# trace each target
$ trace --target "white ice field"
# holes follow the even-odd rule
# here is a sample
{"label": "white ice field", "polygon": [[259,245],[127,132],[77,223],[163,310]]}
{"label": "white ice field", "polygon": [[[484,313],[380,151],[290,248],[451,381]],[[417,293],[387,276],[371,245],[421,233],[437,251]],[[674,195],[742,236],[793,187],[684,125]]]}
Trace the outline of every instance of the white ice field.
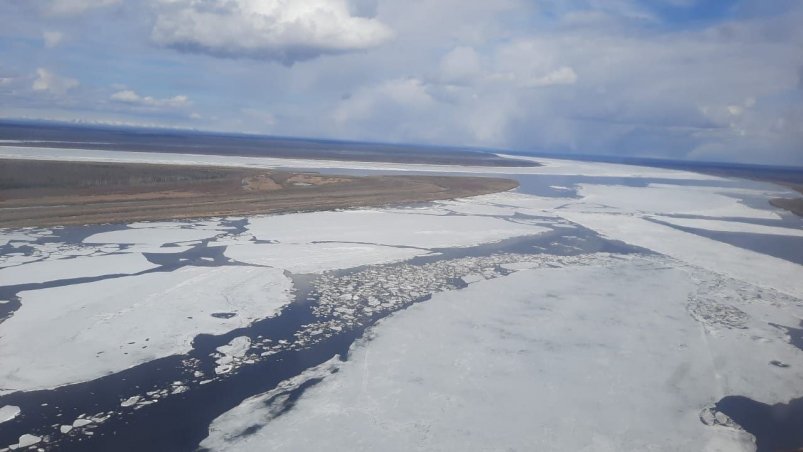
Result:
{"label": "white ice field", "polygon": [[[538,159],[545,167],[498,169],[67,150],[0,148],[0,156],[240,165],[267,167],[370,169],[586,177],[554,196],[542,196],[524,190],[410,206],[177,222],[139,223],[96,231],[90,227],[81,238],[62,238],[61,228],[0,230],[0,308],[14,305],[0,325],[0,396],[91,381],[160,358],[190,352],[197,334],[223,334],[279,314],[294,298],[293,275],[308,274],[337,282],[333,271],[357,268],[373,269],[418,258],[434,259],[431,272],[460,276],[469,286],[455,290],[431,289],[435,284],[408,267],[397,275],[394,291],[432,293],[432,298],[385,316],[343,355],[297,376],[267,394],[256,394],[216,418],[201,446],[214,450],[654,450],[755,451],[755,437],[731,422],[702,423],[700,414],[726,395],[740,395],[771,405],[803,396],[803,351],[794,345],[785,327],[798,328],[803,320],[803,265],[696,234],[687,229],[803,239],[802,222],[771,206],[744,201],[785,195],[786,189],[769,185],[734,187],[730,181],[694,173],[632,166]],[[570,259],[506,256],[461,260],[445,270],[437,260],[447,249],[464,248],[525,236],[580,235],[580,230],[641,249],[635,254],[583,251]],[[216,381],[259,359],[256,342],[241,335],[216,350],[216,372],[197,375],[197,381],[177,381],[160,393],[130,392],[120,398],[117,416],[193,390],[193,385]],[[362,320],[358,283],[327,299],[326,308],[348,320],[327,326],[333,331]],[[277,416],[283,394],[314,378],[323,379],[303,392],[290,410]],[[0,398],[0,426],[26,414]],[[612,178],[661,179],[641,186],[612,183]],[[34,430],[23,432],[47,442],[59,435]],[[284,350],[285,344],[271,344],[262,357]],[[368,297],[378,313],[385,299]],[[61,433],[79,435],[80,425]]]}

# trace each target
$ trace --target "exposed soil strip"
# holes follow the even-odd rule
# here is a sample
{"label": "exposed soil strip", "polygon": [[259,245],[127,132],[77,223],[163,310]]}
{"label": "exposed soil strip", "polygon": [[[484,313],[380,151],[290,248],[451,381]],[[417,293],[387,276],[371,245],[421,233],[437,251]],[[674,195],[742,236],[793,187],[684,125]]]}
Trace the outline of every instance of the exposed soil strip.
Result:
{"label": "exposed soil strip", "polygon": [[374,176],[368,177],[323,175],[315,173],[277,171],[260,169],[177,165],[48,161],[0,159],[0,227],[13,227],[91,224],[257,214],[336,209],[455,198],[505,191],[518,187],[517,181],[501,178],[448,176]]}

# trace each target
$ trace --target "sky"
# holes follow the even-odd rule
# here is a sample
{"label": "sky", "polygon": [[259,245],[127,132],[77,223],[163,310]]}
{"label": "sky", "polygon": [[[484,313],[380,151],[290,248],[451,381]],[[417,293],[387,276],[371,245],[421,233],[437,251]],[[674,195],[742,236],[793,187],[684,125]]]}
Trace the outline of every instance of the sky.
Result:
{"label": "sky", "polygon": [[1,0],[0,5],[0,118],[42,119],[384,142],[465,146],[528,151],[795,165],[803,165],[803,3],[799,0],[59,0]]}

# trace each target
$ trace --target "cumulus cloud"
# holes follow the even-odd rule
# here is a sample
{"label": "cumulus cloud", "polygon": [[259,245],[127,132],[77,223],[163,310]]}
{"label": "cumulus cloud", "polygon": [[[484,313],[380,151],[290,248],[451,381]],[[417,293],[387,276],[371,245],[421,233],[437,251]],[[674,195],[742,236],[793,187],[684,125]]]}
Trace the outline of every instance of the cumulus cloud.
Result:
{"label": "cumulus cloud", "polygon": [[42,5],[45,12],[49,14],[58,15],[70,15],[79,14],[92,9],[100,8],[120,3],[121,0],[45,0]]}
{"label": "cumulus cloud", "polygon": [[289,65],[299,61],[307,60],[323,55],[365,50],[380,45],[392,36],[391,29],[376,19],[353,15],[346,0],[161,0],[156,22],[152,31],[152,39],[158,44],[180,50],[226,57],[246,57],[273,60]]}
{"label": "cumulus cloud", "polygon": [[[4,111],[21,111],[31,117],[56,111],[66,117],[93,111],[123,120],[184,121],[192,127],[289,135],[459,145],[477,145],[528,150],[803,164],[801,113],[803,82],[800,51],[803,46],[803,3],[792,1],[740,0],[729,8],[709,8],[699,0],[549,0],[261,0],[148,0],[109,7],[111,0],[29,0],[34,7],[20,7],[24,2],[0,2],[0,16],[8,18],[6,66],[14,78],[0,79]],[[63,98],[30,95],[31,72],[53,53],[12,42],[30,40],[30,30],[59,30],[76,46],[65,47],[58,68],[89,86]],[[65,92],[74,86],[47,72],[35,82],[42,92]],[[63,14],[92,11],[79,20],[40,16],[45,4]],[[108,56],[130,51],[124,70],[108,72]],[[177,50],[226,57],[248,57],[225,64],[173,51]],[[162,94],[170,86],[181,86],[184,97]],[[122,84],[108,88],[113,81],[136,84],[137,92]]]}
{"label": "cumulus cloud", "polygon": [[42,35],[44,44],[46,48],[52,48],[57,46],[60,44],[64,37],[63,33],[56,31],[44,31]]}
{"label": "cumulus cloud", "polygon": [[61,95],[74,88],[79,86],[79,82],[75,79],[59,76],[43,68],[38,68],[36,72],[37,75],[33,82],[32,87],[33,90],[38,91],[48,92],[52,94]]}
{"label": "cumulus cloud", "polygon": [[178,108],[187,106],[192,104],[187,96],[181,95],[161,99],[148,96],[142,96],[132,90],[126,89],[114,93],[110,97],[112,101],[133,105],[160,108]]}
{"label": "cumulus cloud", "polygon": [[[430,101],[417,108],[403,108],[388,99],[383,87],[399,78],[390,77],[353,91],[355,95],[334,109],[350,125],[341,136],[378,140],[400,137],[410,141],[474,145],[559,152],[596,153],[779,163],[796,161],[801,165],[800,135],[792,126],[798,116],[787,113],[800,81],[799,61],[792,58],[803,39],[791,16],[801,17],[801,11],[782,17],[738,18],[703,26],[655,31],[626,16],[580,29],[561,18],[546,31],[531,31],[510,38],[506,29],[484,37],[484,44],[454,44],[452,21],[465,21],[459,8],[438,28],[450,46],[444,53],[427,48],[436,58],[408,58],[405,49],[415,49],[416,41],[390,54],[404,60],[399,64],[387,59],[397,72],[415,73]],[[386,16],[379,15],[401,33],[407,31]],[[396,48],[405,34],[389,46]]]}

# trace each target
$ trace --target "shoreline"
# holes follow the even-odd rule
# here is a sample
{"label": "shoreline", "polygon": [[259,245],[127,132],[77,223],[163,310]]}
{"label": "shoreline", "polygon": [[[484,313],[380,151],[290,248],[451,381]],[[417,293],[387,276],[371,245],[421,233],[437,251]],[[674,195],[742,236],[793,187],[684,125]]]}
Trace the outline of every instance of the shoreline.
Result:
{"label": "shoreline", "polygon": [[379,206],[397,203],[423,202],[472,196],[507,191],[519,186],[513,179],[469,176],[352,176],[324,175],[314,172],[286,171],[213,166],[194,166],[139,163],[118,163],[0,159],[0,228],[39,227],[186,219],[225,216],[254,215]]}

